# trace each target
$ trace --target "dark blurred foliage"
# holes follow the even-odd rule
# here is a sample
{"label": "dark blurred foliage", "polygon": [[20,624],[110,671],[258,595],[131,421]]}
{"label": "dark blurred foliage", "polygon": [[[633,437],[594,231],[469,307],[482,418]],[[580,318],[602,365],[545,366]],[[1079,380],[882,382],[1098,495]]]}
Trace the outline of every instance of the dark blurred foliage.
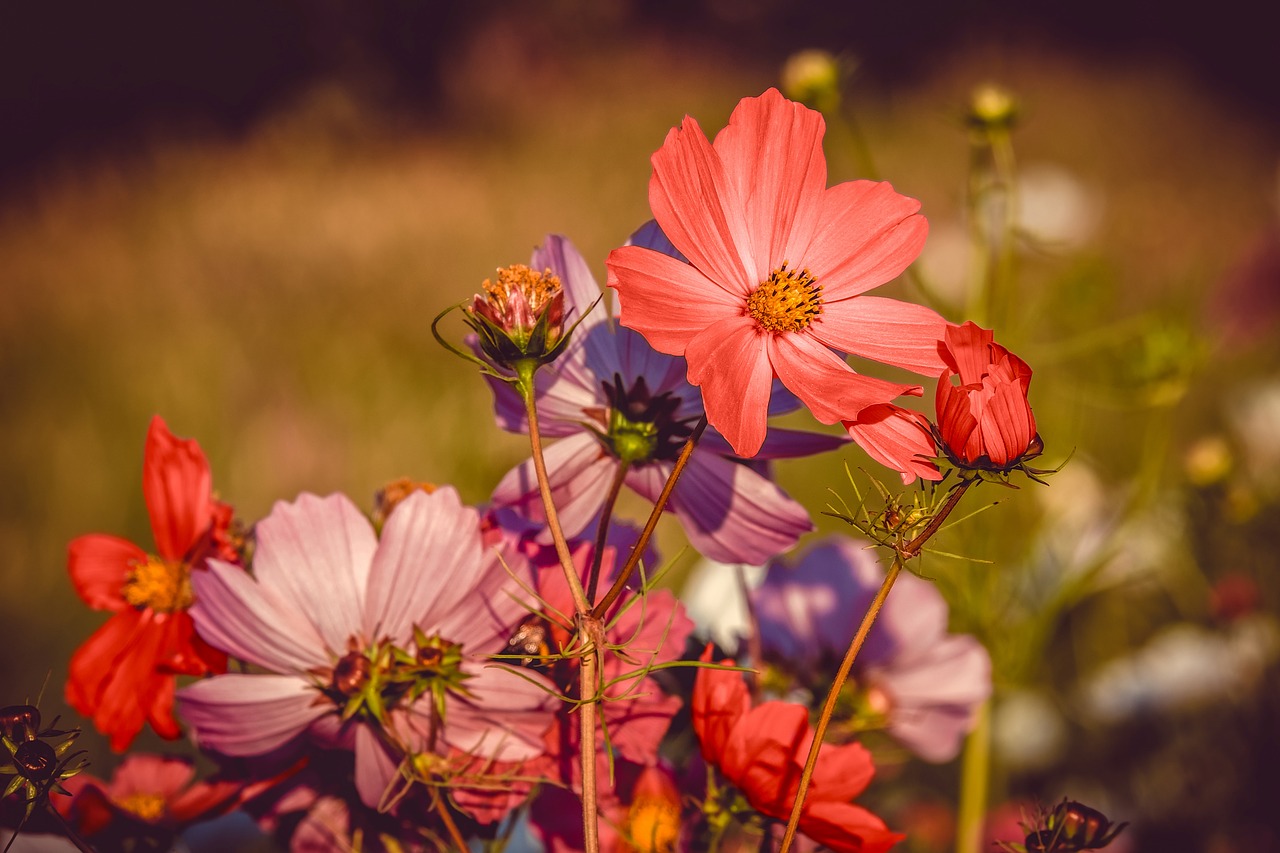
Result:
{"label": "dark blurred foliage", "polygon": [[1084,55],[1155,55],[1181,61],[1210,88],[1269,118],[1280,114],[1273,29],[1257,25],[1260,5],[1234,0],[1208,7],[1196,4],[1149,5],[1098,0],[1050,5],[993,0],[978,3],[792,2],[785,0],[630,0],[517,3],[500,0],[373,0],[359,3],[336,0],[228,0],[221,2],[142,0],[113,4],[74,0],[12,0],[0,8],[0,179],[11,180],[45,158],[127,143],[130,133],[158,125],[212,127],[233,134],[316,81],[338,79],[387,104],[429,113],[438,103],[450,45],[466,39],[499,14],[530,18],[530,37],[563,43],[565,49],[597,37],[619,38],[657,29],[734,44],[745,56],[776,65],[799,43],[854,51],[866,73],[885,82],[907,82],[975,39],[1047,38]]}

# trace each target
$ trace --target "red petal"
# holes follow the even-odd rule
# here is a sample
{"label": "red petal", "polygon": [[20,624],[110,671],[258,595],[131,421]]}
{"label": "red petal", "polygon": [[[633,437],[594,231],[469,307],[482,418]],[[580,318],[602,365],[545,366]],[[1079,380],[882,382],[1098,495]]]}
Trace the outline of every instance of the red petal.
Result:
{"label": "red petal", "polygon": [[733,112],[728,125],[717,135],[713,146],[722,163],[725,179],[734,186],[743,206],[751,254],[743,260],[754,277],[753,285],[765,280],[785,259],[798,266],[805,257],[817,226],[820,200],[826,187],[827,171],[821,144],[826,125],[821,113],[786,99],[774,88],[759,97],[742,99]]}
{"label": "red petal", "polygon": [[821,423],[829,423],[857,418],[859,412],[870,406],[887,403],[904,394],[921,395],[922,387],[889,382],[855,373],[845,361],[812,336],[802,333],[785,333],[768,337],[769,357],[775,371],[787,389],[795,393]]}
{"label": "red petal", "polygon": [[120,538],[103,534],[90,534],[75,538],[68,546],[68,573],[77,593],[92,609],[118,611],[129,606],[122,596],[122,591],[128,575],[134,565],[147,559],[146,553],[136,545]]}
{"label": "red petal", "polygon": [[935,377],[944,369],[945,364],[939,353],[939,345],[947,326],[946,321],[930,308],[884,297],[859,296],[849,299],[824,303],[823,312],[810,328],[814,337],[837,350]]}
{"label": "red petal", "polygon": [[755,330],[755,320],[745,316],[732,316],[714,324],[690,343],[685,353],[688,364],[688,382],[701,388],[708,422],[732,445],[736,454],[742,457],[753,457],[763,444],[767,431],[768,407],[773,377],[773,372],[767,354],[767,338]]}
{"label": "red petal", "polygon": [[993,333],[980,327],[971,320],[961,325],[949,325],[945,331],[942,356],[949,368],[960,376],[962,384],[968,385],[980,384],[992,361],[990,347],[993,341]]}
{"label": "red petal", "polygon": [[807,267],[823,288],[824,299],[835,301],[858,295],[896,278],[914,261],[923,247],[928,231],[927,221],[917,213],[921,204],[917,200],[898,194],[889,183],[854,181],[836,185],[826,190],[820,201],[819,221],[823,224],[803,259],[791,259]]}
{"label": "red petal", "polygon": [[744,298],[761,280],[756,274],[757,265],[751,258],[751,242],[744,216],[743,202],[736,187],[725,175],[721,160],[694,119],[686,116],[681,126],[669,132],[662,146],[652,157],[653,170],[649,186],[649,200],[654,217],[667,237],[686,258],[720,287]]}
{"label": "red petal", "polygon": [[207,459],[196,441],[179,439],[172,434],[159,416],[154,416],[149,429],[144,456],[143,477],[144,497],[149,511],[158,553],[168,560],[182,560],[192,546],[208,529],[213,518],[211,495],[211,475]]}
{"label": "red petal", "polygon": [[779,819],[787,819],[798,787],[810,731],[807,711],[803,706],[770,700],[751,710],[736,726],[725,748],[721,770],[747,797],[752,806],[764,814]]}
{"label": "red petal", "polygon": [[[750,708],[750,696],[741,674],[735,671],[698,668],[691,703],[692,725],[701,745],[702,755],[709,764],[720,765],[730,733]],[[708,643],[700,659],[704,662],[711,662],[712,645]],[[719,662],[727,667],[735,664],[730,658]]]}
{"label": "red petal", "polygon": [[800,831],[810,838],[838,853],[883,853],[907,836],[889,830],[881,819],[866,809],[846,802],[821,801],[806,804],[799,823]]}
{"label": "red petal", "polygon": [[939,480],[942,476],[936,466],[926,458],[935,456],[936,449],[928,427],[928,421],[919,413],[890,404],[865,408],[855,420],[843,422],[850,435],[873,459],[900,473],[904,484],[912,483],[917,476],[927,480]]}
{"label": "red petal", "polygon": [[626,246],[612,251],[607,259],[608,285],[618,291],[619,324],[640,332],[654,349],[672,355],[684,355],[686,346],[693,338],[718,320],[740,314],[745,303],[744,297],[726,291],[690,265],[653,250],[634,246]]}

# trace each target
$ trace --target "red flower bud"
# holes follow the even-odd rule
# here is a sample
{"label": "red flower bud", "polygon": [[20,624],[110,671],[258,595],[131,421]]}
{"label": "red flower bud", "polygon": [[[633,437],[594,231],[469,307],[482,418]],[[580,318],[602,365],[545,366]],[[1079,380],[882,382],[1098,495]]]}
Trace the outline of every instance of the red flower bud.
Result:
{"label": "red flower bud", "polygon": [[993,341],[993,333],[968,322],[961,326],[949,325],[938,350],[947,366],[939,380],[936,397],[937,437],[948,459],[960,468],[1007,472],[1039,453],[1042,447],[1027,394],[1032,372],[1026,363]]}

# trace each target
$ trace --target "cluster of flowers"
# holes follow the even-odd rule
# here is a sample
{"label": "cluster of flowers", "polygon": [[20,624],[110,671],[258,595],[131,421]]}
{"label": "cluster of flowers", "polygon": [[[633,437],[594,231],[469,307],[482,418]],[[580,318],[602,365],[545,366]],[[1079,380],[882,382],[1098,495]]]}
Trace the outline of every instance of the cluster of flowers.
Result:
{"label": "cluster of flowers", "polygon": [[[975,324],[951,325],[929,308],[865,294],[900,274],[918,255],[928,228],[916,201],[869,180],[827,186],[821,115],[770,91],[742,101],[713,143],[689,117],[653,156],[650,221],[606,261],[619,312],[607,310],[587,264],[566,238],[550,236],[526,265],[505,268],[465,310],[474,358],[486,367],[501,428],[533,434],[535,456],[503,477],[486,508],[466,507],[452,488],[402,481],[383,490],[369,515],[345,496],[300,495],[246,529],[214,494],[208,462],[195,441],[175,438],[157,417],[145,442],[144,488],[156,553],[109,535],[80,536],[69,547],[70,578],[88,606],[114,614],[73,656],[65,695],[122,752],[146,724],[168,739],[187,731],[222,769],[194,787],[187,761],[131,756],[110,783],[81,774],[66,780],[70,821],[85,834],[171,832],[226,810],[242,809],[297,849],[435,849],[511,831],[513,811],[527,808],[531,827],[549,850],[594,848],[577,803],[588,763],[596,762],[599,849],[660,851],[758,842],[789,818],[813,735],[808,706],[767,696],[818,695],[885,574],[863,542],[838,538],[814,548],[794,566],[777,559],[813,527],[807,512],[771,480],[769,461],[833,450],[851,439],[908,483],[942,478],[947,463],[961,468],[960,482],[1007,475],[1040,451],[1027,393],[1031,370]],[[855,733],[879,727],[927,761],[951,760],[990,686],[989,657],[973,638],[946,634],[947,606],[929,583],[907,574],[875,624],[849,690],[853,719],[822,747],[798,820],[801,834],[834,851],[885,851],[903,837],[854,801],[873,779],[873,761]],[[668,504],[696,550],[714,561],[771,566],[751,600],[758,624],[756,676],[693,639],[694,627],[675,596],[626,570],[660,565],[641,534],[609,520],[622,485],[659,504],[673,479]],[[893,402],[924,387],[869,378],[848,366],[849,353],[937,379],[935,421]],[[804,406],[841,436],[770,428],[768,418]],[[586,704],[599,709],[594,745],[587,746],[576,719]],[[582,692],[579,671],[588,655],[600,656],[595,695]],[[601,627],[593,637],[579,629],[589,614]]]}

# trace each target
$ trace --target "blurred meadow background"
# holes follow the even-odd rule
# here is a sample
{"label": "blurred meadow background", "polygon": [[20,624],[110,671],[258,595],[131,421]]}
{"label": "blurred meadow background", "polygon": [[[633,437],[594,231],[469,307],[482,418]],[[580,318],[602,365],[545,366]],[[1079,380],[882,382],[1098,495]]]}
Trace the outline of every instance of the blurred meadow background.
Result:
{"label": "blurred meadow background", "polygon": [[[45,719],[61,712],[68,656],[106,617],[82,606],[65,575],[65,544],[78,533],[109,532],[151,546],[140,481],[143,440],[153,413],[207,450],[218,491],[248,523],[301,492],[343,491],[368,504],[381,484],[401,476],[455,485],[474,504],[526,453],[525,439],[496,430],[485,384],[431,339],[431,318],[555,231],[573,239],[603,284],[605,255],[648,217],[649,156],[686,113],[713,133],[740,99],[779,83],[785,60],[800,49],[830,50],[844,68],[843,99],[826,141],[832,182],[874,174],[922,201],[932,232],[916,271],[951,320],[971,318],[969,289],[980,266],[971,185],[983,155],[965,118],[976,87],[995,83],[1015,97],[1017,243],[1010,248],[1017,287],[999,309],[998,338],[1035,368],[1032,396],[1050,467],[1072,458],[1049,486],[978,495],[1003,504],[955,529],[941,547],[994,565],[931,557],[923,566],[952,602],[953,630],[977,633],[993,652],[997,682],[990,727],[992,806],[1075,797],[1134,824],[1124,841],[1134,850],[1279,851],[1280,622],[1280,104],[1273,38],[1238,2],[1152,20],[1123,4],[1084,3],[1047,13],[1013,4],[790,4],[778,0],[667,2],[159,3],[121,7],[69,2],[0,9],[0,622],[0,701],[18,704],[43,692]],[[871,798],[914,853],[946,849],[959,764],[925,768],[884,762]],[[821,533],[848,529],[819,511],[851,488],[841,468],[867,463],[853,450],[777,467],[780,483],[812,510]],[[97,776],[118,761],[94,732],[84,734]],[[679,527],[662,530],[664,554],[680,552]],[[918,300],[922,293],[906,280],[888,290]],[[672,579],[678,587],[695,560],[686,553]]]}

